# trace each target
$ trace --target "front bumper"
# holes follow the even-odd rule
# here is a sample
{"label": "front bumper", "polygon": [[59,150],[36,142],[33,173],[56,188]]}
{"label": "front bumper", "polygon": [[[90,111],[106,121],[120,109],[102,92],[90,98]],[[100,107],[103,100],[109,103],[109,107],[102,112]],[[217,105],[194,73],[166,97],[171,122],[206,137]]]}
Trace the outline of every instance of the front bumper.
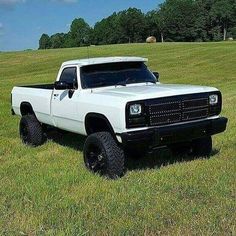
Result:
{"label": "front bumper", "polygon": [[208,120],[194,122],[167,126],[161,127],[156,127],[150,128],[146,130],[130,132],[120,134],[124,146],[134,147],[136,146],[138,147],[143,146],[147,147],[151,149],[160,146],[167,146],[171,144],[182,142],[188,142],[198,138],[206,136],[210,136],[225,131],[228,119],[224,117]]}

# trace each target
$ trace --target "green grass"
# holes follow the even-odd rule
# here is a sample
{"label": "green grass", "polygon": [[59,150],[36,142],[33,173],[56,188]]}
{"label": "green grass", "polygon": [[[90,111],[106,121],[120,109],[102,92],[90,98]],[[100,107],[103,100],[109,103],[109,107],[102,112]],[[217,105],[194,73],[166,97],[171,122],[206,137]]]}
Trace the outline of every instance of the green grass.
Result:
{"label": "green grass", "polygon": [[0,197],[0,235],[138,235],[235,235],[236,209],[235,200],[236,165],[235,161],[236,151],[236,42],[227,43],[176,43],[149,45],[143,44],[91,47],[89,54],[94,57],[101,56],[116,56],[123,55],[148,57],[150,68],[161,73],[160,80],[164,83],[173,83],[198,84],[218,87],[223,93],[223,115],[229,118],[229,124],[226,132],[215,136],[213,140],[214,146],[213,154],[210,159],[187,160],[180,157],[175,159],[167,152],[164,157],[150,156],[140,162],[130,164],[126,176],[116,181],[111,181],[90,173],[84,168],[82,150],[84,139],[77,135],[68,134],[64,137],[56,133],[45,145],[35,148],[26,147],[20,141],[18,131],[19,117],[11,117],[10,112],[10,93],[13,86],[26,84],[54,82],[60,64],[66,60],[87,57],[87,48],[82,48],[24,52],[0,53]]}

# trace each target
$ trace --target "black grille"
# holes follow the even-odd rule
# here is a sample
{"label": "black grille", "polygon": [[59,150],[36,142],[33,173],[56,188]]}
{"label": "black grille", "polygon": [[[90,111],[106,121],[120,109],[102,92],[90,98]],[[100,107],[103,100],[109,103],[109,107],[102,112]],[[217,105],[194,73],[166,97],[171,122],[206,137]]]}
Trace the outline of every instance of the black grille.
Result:
{"label": "black grille", "polygon": [[169,124],[173,123],[178,122],[181,120],[181,113],[173,113],[169,114],[165,114],[153,116],[150,117],[150,122],[152,125],[159,124],[163,124],[167,123]]}
{"label": "black grille", "polygon": [[183,112],[182,116],[182,120],[190,120],[203,118],[208,116],[208,108],[205,109],[199,110],[198,110]]}
{"label": "black grille", "polygon": [[169,102],[152,105],[150,105],[149,109],[151,114],[160,113],[165,113],[166,111],[167,110],[171,112],[173,112],[180,111],[181,109],[181,103],[180,101],[177,101],[173,102]]}
{"label": "black grille", "polygon": [[179,96],[167,98],[156,100],[151,101],[148,105],[149,121],[151,126],[176,123],[183,121],[195,120],[205,118],[209,116],[209,101],[208,96],[202,97],[198,95]]}
{"label": "black grille", "polygon": [[[178,123],[196,120],[202,119],[220,114],[222,106],[222,95],[219,91],[209,92],[193,94],[172,96],[173,97],[157,98],[145,100],[134,101],[127,103],[126,108],[126,127],[129,128],[156,126],[161,125]],[[138,116],[130,116],[130,106],[133,104],[142,104],[142,114]],[[209,96],[212,94],[217,94],[219,100],[216,105],[209,105]]]}
{"label": "black grille", "polygon": [[208,106],[208,100],[209,102],[208,98],[198,98],[200,99],[196,99],[184,100],[182,101],[182,105],[183,109],[196,109],[194,108],[198,109],[202,107],[203,108]]}

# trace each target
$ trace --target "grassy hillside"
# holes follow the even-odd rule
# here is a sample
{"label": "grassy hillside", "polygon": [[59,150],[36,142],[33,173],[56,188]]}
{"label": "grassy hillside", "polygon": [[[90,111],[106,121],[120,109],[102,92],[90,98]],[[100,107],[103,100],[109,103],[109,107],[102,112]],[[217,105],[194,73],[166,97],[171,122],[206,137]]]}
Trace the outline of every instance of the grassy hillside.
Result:
{"label": "grassy hillside", "polygon": [[43,146],[36,148],[30,148],[23,145],[20,141],[18,131],[19,117],[11,117],[10,112],[10,93],[13,86],[18,85],[49,82],[54,81],[59,67],[62,62],[70,59],[87,57],[87,48],[81,48],[41,51],[5,53],[0,53],[0,176],[0,235],[88,235],[93,234],[112,235],[116,234],[127,235],[136,234],[155,235],[183,235],[235,235],[236,209],[235,205],[236,153],[236,42],[227,43],[179,43],[148,45],[144,44],[95,47],[89,49],[90,57],[124,55],[149,57],[149,67],[161,73],[161,82],[166,83],[175,83],[198,84],[218,87],[223,93],[223,115],[229,117],[229,123],[227,131],[214,137],[214,150],[210,159],[188,160],[180,157],[175,159],[167,151],[161,159],[159,155],[151,156],[135,163],[129,163],[127,173],[124,177],[116,181],[110,181],[90,173],[84,168],[82,153],[84,138],[74,134],[53,134],[50,140]]}

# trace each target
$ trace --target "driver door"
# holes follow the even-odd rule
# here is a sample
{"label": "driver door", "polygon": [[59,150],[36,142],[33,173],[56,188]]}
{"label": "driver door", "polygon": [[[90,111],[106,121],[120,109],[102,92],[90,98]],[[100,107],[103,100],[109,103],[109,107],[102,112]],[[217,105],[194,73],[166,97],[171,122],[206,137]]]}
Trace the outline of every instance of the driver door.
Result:
{"label": "driver door", "polygon": [[54,121],[55,126],[62,129],[75,132],[78,131],[79,124],[78,117],[78,109],[77,105],[78,103],[77,99],[79,95],[77,76],[77,67],[75,66],[71,66],[63,69],[59,81],[62,82],[66,82],[68,86],[68,89],[62,90],[58,90],[54,89],[51,106],[52,114]]}

